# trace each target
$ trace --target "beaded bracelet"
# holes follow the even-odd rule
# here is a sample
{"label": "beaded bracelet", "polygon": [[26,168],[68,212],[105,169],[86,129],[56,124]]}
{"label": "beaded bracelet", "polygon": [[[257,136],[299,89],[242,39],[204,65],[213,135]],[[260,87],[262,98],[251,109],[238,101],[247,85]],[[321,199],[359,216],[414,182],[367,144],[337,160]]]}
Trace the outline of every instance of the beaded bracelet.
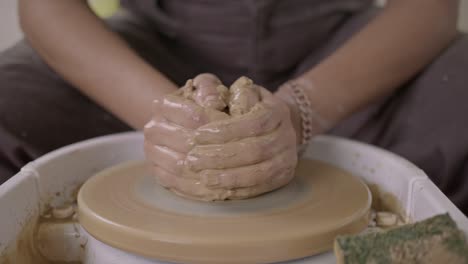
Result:
{"label": "beaded bracelet", "polygon": [[314,127],[314,124],[319,126],[322,131],[327,128],[329,124],[314,111],[307,95],[304,90],[302,85],[298,81],[292,80],[287,82],[283,85],[290,90],[290,93],[294,100],[299,110],[300,114],[302,130],[302,138],[301,145],[306,146],[312,138],[316,135]]}

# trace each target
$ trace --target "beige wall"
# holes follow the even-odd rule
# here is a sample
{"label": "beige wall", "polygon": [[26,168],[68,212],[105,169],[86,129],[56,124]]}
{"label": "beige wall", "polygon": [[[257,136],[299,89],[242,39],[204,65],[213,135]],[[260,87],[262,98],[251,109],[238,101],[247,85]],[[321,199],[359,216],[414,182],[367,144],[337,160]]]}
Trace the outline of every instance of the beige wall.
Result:
{"label": "beige wall", "polygon": [[7,47],[11,45],[21,37],[21,35],[17,21],[16,6],[16,0],[0,0],[0,51]]}
{"label": "beige wall", "polygon": [[460,12],[460,16],[459,27],[466,32],[468,32],[468,0],[463,0],[461,1]]}
{"label": "beige wall", "polygon": [[[0,51],[7,47],[11,45],[21,37],[21,34],[17,23],[16,4],[16,0],[0,0]],[[462,3],[460,9],[461,16],[460,17],[460,28],[466,32],[468,32],[468,0],[461,0]],[[386,0],[375,0],[381,2]],[[96,1],[105,1],[103,0],[93,0]]]}

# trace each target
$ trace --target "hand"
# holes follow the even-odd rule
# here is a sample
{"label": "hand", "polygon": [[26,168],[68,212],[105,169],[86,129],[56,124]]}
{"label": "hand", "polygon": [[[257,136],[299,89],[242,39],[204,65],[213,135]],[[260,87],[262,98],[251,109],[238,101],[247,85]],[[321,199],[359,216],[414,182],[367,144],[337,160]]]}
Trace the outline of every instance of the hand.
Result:
{"label": "hand", "polygon": [[216,108],[224,107],[221,105],[216,105],[216,102],[210,103],[213,101],[223,100],[222,93],[217,92],[216,88],[219,81],[214,76],[208,75],[203,75],[191,80],[187,81],[186,85],[174,93],[167,95],[161,100],[155,100],[153,104],[154,108],[153,110],[154,114],[152,120],[146,124],[144,129],[145,139],[145,151],[147,158],[151,163],[154,175],[160,184],[165,187],[184,196],[195,197],[201,199],[206,191],[206,188],[198,183],[197,175],[189,171],[184,163],[189,151],[195,146],[194,138],[197,128],[212,121],[224,119],[230,116]]}
{"label": "hand", "polygon": [[155,102],[155,116],[145,129],[145,147],[148,158],[154,165],[154,173],[160,184],[182,195],[205,200],[241,199],[253,196],[276,189],[286,184],[292,179],[297,161],[295,133],[291,123],[288,107],[280,100],[263,88],[255,85],[248,78],[241,78],[232,85],[230,93],[215,76],[206,74],[198,76],[175,94],[166,96],[161,102]]}

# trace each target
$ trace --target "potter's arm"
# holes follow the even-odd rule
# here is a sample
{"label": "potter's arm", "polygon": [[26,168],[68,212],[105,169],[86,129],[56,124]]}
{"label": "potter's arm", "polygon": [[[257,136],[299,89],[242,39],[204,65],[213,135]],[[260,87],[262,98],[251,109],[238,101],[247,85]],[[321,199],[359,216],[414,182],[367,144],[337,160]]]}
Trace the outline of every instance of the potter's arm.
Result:
{"label": "potter's arm", "polygon": [[174,84],[140,58],[114,33],[110,31],[100,19],[95,16],[88,6],[85,0],[44,0],[40,1],[20,0],[19,5],[20,24],[29,42],[50,66],[81,91],[124,121],[136,129],[141,129],[146,121],[151,118],[151,103],[153,98],[157,98],[176,89]]}
{"label": "potter's arm", "polygon": [[378,16],[334,53],[314,68],[302,75],[298,80],[304,86],[311,103],[319,114],[332,125],[345,118],[376,99],[389,94],[419,71],[444,49],[456,37],[456,27],[458,7],[458,0],[390,0],[387,6]]}

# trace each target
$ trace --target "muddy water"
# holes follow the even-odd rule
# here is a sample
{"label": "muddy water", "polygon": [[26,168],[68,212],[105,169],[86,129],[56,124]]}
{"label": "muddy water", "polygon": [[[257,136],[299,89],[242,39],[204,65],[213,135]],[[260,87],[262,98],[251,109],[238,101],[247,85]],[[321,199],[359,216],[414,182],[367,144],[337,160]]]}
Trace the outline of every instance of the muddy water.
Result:
{"label": "muddy water", "polygon": [[[46,218],[39,216],[31,218],[29,222],[25,225],[16,242],[9,246],[9,248],[4,253],[0,255],[0,264],[80,264],[76,262],[55,262],[46,260],[37,249],[40,242],[36,238],[36,232],[39,224],[44,221],[56,221],[50,218]],[[382,190],[379,186],[370,184],[372,185],[368,185],[372,193],[373,197],[372,208],[377,211],[387,211],[395,213],[399,215],[406,220],[403,208],[395,196]],[[47,211],[42,213],[46,215]]]}
{"label": "muddy water", "polygon": [[36,228],[38,222],[38,218],[37,216],[30,219],[25,225],[22,231],[18,236],[16,242],[8,248],[5,253],[0,256],[0,263],[3,264],[50,264],[39,253],[36,249],[34,245],[34,239]]}
{"label": "muddy water", "polygon": [[391,193],[385,191],[379,186],[375,184],[367,184],[372,194],[372,208],[376,211],[382,211],[391,212],[397,214],[400,218],[406,222],[409,222],[410,220],[406,214],[404,208],[396,197],[396,196]]}

